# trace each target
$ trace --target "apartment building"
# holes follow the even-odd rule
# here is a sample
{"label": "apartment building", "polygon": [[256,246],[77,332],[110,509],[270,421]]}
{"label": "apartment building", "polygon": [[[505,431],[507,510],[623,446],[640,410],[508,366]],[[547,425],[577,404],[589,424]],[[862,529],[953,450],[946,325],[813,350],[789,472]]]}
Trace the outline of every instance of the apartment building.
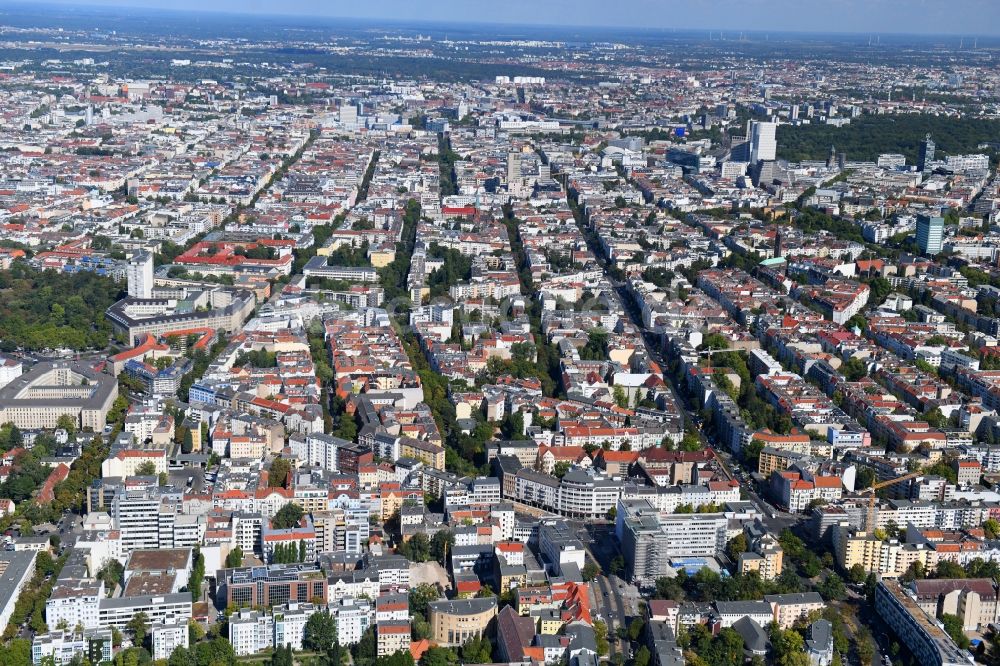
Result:
{"label": "apartment building", "polygon": [[46,601],[45,618],[48,625],[55,627],[64,622],[67,627],[82,626],[87,629],[98,627],[100,618],[99,607],[101,600],[104,596],[103,583],[95,580],[60,580],[53,588],[48,600]]}
{"label": "apartment building", "polygon": [[341,645],[353,645],[360,641],[364,633],[373,622],[375,613],[372,602],[363,598],[356,599],[342,599],[339,604],[331,607],[330,611],[336,622],[338,641]]}
{"label": "apartment building", "polygon": [[152,464],[154,469],[154,475],[167,472],[167,457],[165,449],[141,447],[121,449],[111,454],[102,464],[102,478],[114,477],[123,478],[136,476],[139,469],[148,462]]}
{"label": "apartment building", "polygon": [[69,630],[59,630],[35,635],[32,641],[32,663],[36,666],[45,663],[48,658],[54,666],[73,663],[81,657],[93,664],[112,662],[113,653],[113,640],[111,628],[90,628],[80,632]]}
{"label": "apartment building", "polygon": [[289,603],[281,606],[275,606],[272,610],[272,619],[273,633],[272,646],[291,646],[292,650],[303,650],[302,643],[306,624],[311,616],[319,610],[313,603]]}
{"label": "apartment building", "polygon": [[356,570],[351,570],[340,573],[334,573],[329,576],[327,598],[329,604],[333,605],[344,599],[351,599],[363,597],[374,598],[378,597],[380,586],[378,573],[374,571]]}
{"label": "apartment building", "polygon": [[848,570],[855,565],[861,565],[865,571],[878,573],[887,578],[893,578],[903,575],[914,563],[918,562],[926,567],[936,566],[937,560],[935,551],[923,544],[903,543],[896,540],[881,540],[876,535],[850,527],[845,524],[833,525],[831,534],[836,561],[842,569]]}
{"label": "apartment building", "polygon": [[273,617],[266,612],[243,609],[229,619],[229,640],[232,645],[236,656],[246,656],[251,655],[273,646]]}
{"label": "apartment building", "polygon": [[883,580],[876,589],[875,598],[875,609],[879,615],[907,647],[921,666],[968,666],[975,663],[972,654],[959,648],[946,632],[927,614],[922,610],[915,599],[911,596],[895,581]]}
{"label": "apartment building", "polygon": [[0,626],[7,626],[21,592],[31,579],[35,572],[36,558],[37,553],[31,549],[27,551],[0,551]]}
{"label": "apartment building", "polygon": [[386,620],[378,621],[376,630],[377,644],[377,653],[379,657],[389,656],[397,652],[409,650],[411,639],[411,624],[409,619],[403,620]]}
{"label": "apartment building", "polygon": [[763,541],[758,545],[751,544],[751,550],[740,555],[737,563],[739,571],[744,574],[755,572],[764,580],[773,580],[781,574],[783,567],[783,549],[777,544],[777,540],[771,537],[767,543]]}
{"label": "apartment building", "polygon": [[152,625],[150,632],[154,660],[168,659],[175,649],[181,647],[185,648],[189,647],[189,627],[187,621],[174,621]]}
{"label": "apartment building", "polygon": [[796,621],[806,619],[812,612],[822,610],[826,605],[820,594],[815,592],[798,593],[767,595],[763,598],[772,608],[775,622],[783,629],[790,629]]}
{"label": "apartment building", "polygon": [[962,622],[963,628],[967,631],[977,631],[1000,620],[1000,604],[998,604],[998,588],[996,582],[991,579],[938,579],[916,580],[909,585],[912,595],[921,609],[930,616],[939,618],[944,614],[956,615]]}

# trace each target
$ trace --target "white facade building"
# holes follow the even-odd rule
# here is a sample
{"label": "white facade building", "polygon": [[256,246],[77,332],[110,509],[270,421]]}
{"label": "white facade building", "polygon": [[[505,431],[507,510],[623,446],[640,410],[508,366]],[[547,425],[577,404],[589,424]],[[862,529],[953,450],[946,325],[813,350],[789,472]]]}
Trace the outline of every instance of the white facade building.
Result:
{"label": "white facade building", "polygon": [[365,599],[342,599],[339,605],[331,608],[331,612],[335,618],[338,638],[338,642],[342,645],[353,645],[359,642],[365,631],[373,622],[374,611],[372,603]]}
{"label": "white facade building", "polygon": [[272,617],[273,631],[272,646],[290,646],[294,650],[303,650],[302,642],[305,626],[308,620],[318,609],[311,603],[290,603],[284,606],[274,607]]}
{"label": "white facade building", "polygon": [[0,356],[0,389],[21,375],[23,370],[22,363],[17,360]]}
{"label": "white facade building", "polygon": [[120,533],[123,550],[128,551],[136,549],[155,549],[159,547],[159,526],[156,518],[159,514],[160,494],[154,489],[126,490],[122,487],[113,499],[111,512],[115,527]]}
{"label": "white facade building", "polygon": [[30,551],[6,551],[0,552],[0,626],[6,627],[9,622],[19,596],[21,592],[31,579],[35,571],[37,552],[29,550]]}
{"label": "white facade building", "polygon": [[158,596],[138,596],[101,599],[99,603],[99,626],[123,629],[136,614],[141,612],[146,614],[151,624],[181,622],[186,623],[192,616],[192,600],[190,592],[183,592]]}
{"label": "white facade building", "polygon": [[776,159],[776,150],[777,146],[776,137],[776,130],[777,124],[772,122],[753,122],[751,125],[750,138],[750,153],[751,163],[755,164],[759,161],[772,161]]}
{"label": "white facade building", "polygon": [[78,624],[87,629],[99,627],[99,609],[100,601],[103,595],[102,585],[101,581],[69,581],[55,586],[46,604],[45,616],[46,622],[50,627],[56,627],[63,621],[68,628],[75,628]]}
{"label": "white facade building", "polygon": [[154,262],[152,254],[141,250],[129,260],[126,272],[128,287],[128,295],[135,298],[150,299],[152,294],[154,271]]}
{"label": "white facade building", "polygon": [[168,659],[175,649],[179,647],[189,648],[189,634],[187,622],[173,621],[175,622],[152,625],[151,636],[154,660]]}
{"label": "white facade building", "polygon": [[54,665],[69,664],[79,655],[94,663],[110,663],[112,659],[112,633],[110,629],[88,629],[81,633],[66,631],[55,631],[35,636],[32,643],[32,662],[34,666],[40,666],[46,658],[51,658]]}
{"label": "white facade building", "polygon": [[245,656],[254,654],[273,645],[273,617],[265,613],[245,609],[230,618],[229,627],[229,640],[232,645],[236,656]]}

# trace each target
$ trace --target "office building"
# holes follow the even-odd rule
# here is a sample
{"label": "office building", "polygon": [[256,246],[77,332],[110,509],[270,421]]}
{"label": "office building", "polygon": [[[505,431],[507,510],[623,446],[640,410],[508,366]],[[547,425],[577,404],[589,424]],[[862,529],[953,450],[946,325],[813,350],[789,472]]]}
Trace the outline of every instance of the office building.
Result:
{"label": "office building", "polygon": [[446,600],[435,601],[428,604],[429,619],[431,626],[431,641],[443,646],[461,646],[472,637],[481,638],[488,630],[497,614],[497,598],[492,596],[479,598]]}
{"label": "office building", "polygon": [[226,570],[224,579],[226,602],[239,608],[252,607],[268,607],[292,602],[305,603],[315,599],[327,599],[327,577],[317,563],[306,564],[272,565],[268,567],[249,567]]}
{"label": "office building", "polygon": [[38,362],[29,372],[21,375],[0,389],[0,423],[12,423],[19,428],[31,430],[56,428],[59,418],[64,415],[72,418],[79,429],[89,428],[98,433],[105,427],[107,415],[118,394],[116,378],[81,361]]}
{"label": "office building", "polygon": [[989,171],[989,156],[985,154],[967,154],[965,155],[949,155],[945,157],[944,162],[945,166],[948,170],[957,172],[970,171]]}
{"label": "office building", "polygon": [[[576,535],[574,529],[571,524],[564,520],[546,521],[538,527],[538,548],[546,563],[556,575],[579,580],[575,577],[583,569],[585,562],[585,550],[583,545]],[[492,553],[492,543],[489,549]]]}
{"label": "office building", "polygon": [[774,612],[770,603],[764,601],[717,601],[714,605],[721,627],[731,627],[738,621],[744,618],[749,618],[755,621],[759,626],[766,626],[774,619]]}
{"label": "office building", "polygon": [[926,170],[930,164],[934,161],[935,155],[935,144],[931,139],[931,135],[927,134],[924,140],[920,144],[918,152],[918,159],[917,166],[918,170],[922,172]]}
{"label": "office building", "polygon": [[311,258],[302,271],[305,276],[347,281],[348,282],[373,283],[378,281],[377,271],[373,268],[332,265],[328,265],[328,256],[318,256]]}
{"label": "office building", "polygon": [[754,164],[761,161],[772,161],[776,159],[776,150],[777,146],[776,137],[776,132],[777,124],[773,122],[762,122],[752,121],[751,126],[749,139],[750,147],[750,162]]}
{"label": "office building", "polygon": [[746,138],[734,137],[730,152],[730,162],[739,163],[744,163],[749,164],[750,160],[750,142]]}
{"label": "office building", "polygon": [[[622,485],[619,479],[608,476],[593,468],[585,469],[573,466],[563,477],[560,484],[557,499],[558,513],[568,517],[582,519],[596,519],[604,517],[616,504],[621,494]],[[499,495],[499,483],[496,491]]]}
{"label": "office building", "polygon": [[162,623],[168,624],[178,622],[186,624],[192,618],[192,597],[190,591],[172,594],[158,595],[129,596],[101,599],[99,603],[99,626],[123,629],[136,614],[141,612],[146,614],[151,625]]}
{"label": "office building", "polygon": [[165,335],[175,331],[199,328],[222,329],[227,332],[237,331],[253,312],[257,300],[253,291],[221,287],[204,289],[186,288],[158,290],[155,298],[140,299],[130,295],[112,305],[105,313],[115,332],[123,335],[134,345],[147,334],[155,336]]}
{"label": "office building", "polygon": [[937,216],[919,215],[917,219],[916,237],[918,246],[923,254],[928,255],[935,255],[941,253],[943,246],[944,224],[944,217]]}
{"label": "office building", "polygon": [[357,105],[352,105],[348,103],[343,103],[339,110],[338,119],[341,124],[346,127],[353,128],[357,126],[359,113],[358,115]]}
{"label": "office building", "polygon": [[23,370],[22,361],[0,355],[0,388],[5,386],[22,374]]}
{"label": "office building", "polygon": [[656,579],[672,572],[671,558],[714,557],[724,551],[727,541],[728,519],[722,514],[669,514],[660,512],[647,500],[621,500],[617,506],[616,531],[631,579],[639,585],[652,584]]}
{"label": "office building", "polygon": [[146,550],[136,549],[131,552],[124,569],[125,595],[142,594],[177,593],[186,587],[189,581],[190,572],[193,566],[193,548],[164,548],[161,543],[161,548]]}
{"label": "office building", "polygon": [[880,168],[892,169],[905,166],[906,162],[906,159],[904,155],[896,153],[885,153],[879,155],[876,161],[876,165]]}
{"label": "office building", "polygon": [[120,532],[122,547],[125,552],[135,549],[155,549],[160,547],[160,528],[158,518],[162,494],[156,487],[129,489],[125,486],[120,486],[115,493],[110,512],[116,529]]}

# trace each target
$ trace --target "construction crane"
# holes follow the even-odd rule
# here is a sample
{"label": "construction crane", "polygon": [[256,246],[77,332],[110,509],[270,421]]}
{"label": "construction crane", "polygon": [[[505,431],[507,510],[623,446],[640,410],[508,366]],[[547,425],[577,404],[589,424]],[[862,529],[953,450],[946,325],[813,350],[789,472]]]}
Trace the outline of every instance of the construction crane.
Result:
{"label": "construction crane", "polygon": [[742,348],[705,348],[707,349],[694,351],[696,356],[706,356],[710,359],[713,354],[728,352],[748,353],[750,349]]}
{"label": "construction crane", "polygon": [[863,492],[870,492],[866,518],[865,527],[866,532],[870,534],[875,530],[875,515],[876,493],[877,490],[897,484],[924,475],[924,473],[919,471],[903,475],[886,481],[875,483]]}

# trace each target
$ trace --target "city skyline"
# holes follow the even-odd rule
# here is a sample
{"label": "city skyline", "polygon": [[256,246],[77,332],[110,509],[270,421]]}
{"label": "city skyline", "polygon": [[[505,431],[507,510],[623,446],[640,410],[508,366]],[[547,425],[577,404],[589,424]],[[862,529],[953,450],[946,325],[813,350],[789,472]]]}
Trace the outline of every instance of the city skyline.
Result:
{"label": "city skyline", "polygon": [[683,3],[630,0],[616,4],[614,17],[602,13],[602,3],[592,0],[571,3],[566,0],[551,0],[541,4],[514,0],[485,12],[475,4],[451,0],[436,0],[418,5],[397,0],[389,0],[377,7],[317,2],[313,0],[288,0],[277,10],[273,4],[257,1],[217,0],[208,7],[193,0],[48,0],[51,6],[141,9],[167,9],[182,12],[218,12],[251,15],[273,15],[335,19],[404,22],[441,22],[594,28],[646,28],[658,30],[686,30],[863,34],[868,33],[973,36],[1000,36],[1000,5],[986,0],[959,0],[946,4],[922,0],[904,3],[898,0],[838,0],[834,2],[779,0],[768,2],[761,0],[695,0]]}
{"label": "city skyline", "polygon": [[1000,33],[1000,0],[619,0],[341,2],[309,0],[0,0],[0,666],[140,665],[177,666],[452,666],[460,663],[535,666],[969,666],[1000,663]]}

